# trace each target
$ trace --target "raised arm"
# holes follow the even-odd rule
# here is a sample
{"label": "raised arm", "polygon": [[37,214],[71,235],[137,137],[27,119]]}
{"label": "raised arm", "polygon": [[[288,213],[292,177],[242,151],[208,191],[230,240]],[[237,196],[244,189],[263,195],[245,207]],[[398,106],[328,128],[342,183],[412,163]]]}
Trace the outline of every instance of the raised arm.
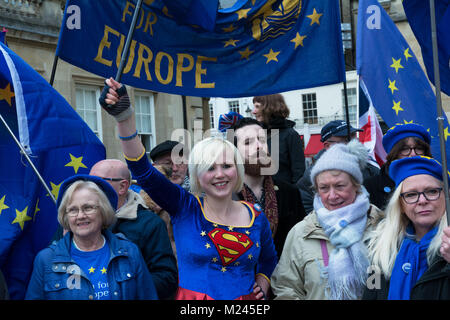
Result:
{"label": "raised arm", "polygon": [[122,89],[123,85],[117,82],[111,77],[104,82],[110,87],[104,101],[112,107],[106,107],[103,103],[102,105],[107,112],[113,116],[114,116],[117,121],[117,125],[119,136],[122,137],[121,142],[124,154],[127,158],[136,159],[140,157],[146,151],[141,141],[137,135],[136,125],[134,112],[130,104],[128,96],[124,96],[128,93]]}
{"label": "raised arm", "polygon": [[181,208],[185,208],[193,202],[191,195],[180,187],[172,183],[150,164],[145,153],[145,148],[138,136],[133,108],[131,106],[125,87],[111,78],[105,81],[107,86],[99,100],[104,110],[114,117],[117,122],[119,136],[124,154],[129,168],[138,181],[141,186],[155,202],[173,216],[178,214]]}

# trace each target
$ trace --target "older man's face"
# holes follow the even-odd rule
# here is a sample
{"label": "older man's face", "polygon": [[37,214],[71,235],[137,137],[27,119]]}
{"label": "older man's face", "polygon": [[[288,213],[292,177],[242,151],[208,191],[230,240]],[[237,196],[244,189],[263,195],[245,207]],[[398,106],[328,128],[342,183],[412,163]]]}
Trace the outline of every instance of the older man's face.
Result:
{"label": "older man's face", "polygon": [[171,157],[171,153],[167,153],[160,156],[154,161],[155,164],[162,165],[171,170],[170,181],[178,185],[182,185],[186,176],[188,167],[184,158],[178,156],[175,160]]}

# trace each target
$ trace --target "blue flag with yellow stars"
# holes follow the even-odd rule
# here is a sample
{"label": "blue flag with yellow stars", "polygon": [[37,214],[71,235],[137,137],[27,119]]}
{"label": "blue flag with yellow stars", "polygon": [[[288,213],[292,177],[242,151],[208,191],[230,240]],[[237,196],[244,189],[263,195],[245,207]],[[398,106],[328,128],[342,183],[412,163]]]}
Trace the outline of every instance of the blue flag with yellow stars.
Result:
{"label": "blue flag with yellow stars", "polygon": [[[441,161],[436,104],[436,97],[416,57],[396,26],[389,16],[376,0],[359,0],[356,58],[357,70],[360,77],[361,85],[365,87],[375,108],[389,127],[399,124],[416,123],[426,128],[432,137],[431,150],[434,158]],[[448,120],[443,112],[447,158],[450,150],[448,136],[450,137]]]}
{"label": "blue flag with yellow stars", "polygon": [[[143,3],[130,46],[130,52],[124,68],[122,82],[134,87],[180,95],[211,97],[233,97],[261,95],[344,82],[345,76],[340,20],[339,0],[238,0],[231,8],[219,9],[217,0],[148,0]],[[118,68],[137,0],[67,0],[56,55],[67,62],[103,77],[115,76]]]}
{"label": "blue flag with yellow stars", "polygon": [[[431,32],[430,1],[418,0],[404,0],[403,5],[408,21],[415,36],[420,45],[423,59],[428,77],[433,84],[435,83],[434,77],[433,58]],[[441,90],[450,96],[450,0],[435,0],[435,13],[438,51]]]}
{"label": "blue flag with yellow stars", "polygon": [[[105,149],[102,143],[60,94],[50,86],[48,82],[5,45],[0,42],[0,113],[22,145],[46,183],[54,197],[57,198],[60,184],[64,179],[77,173],[88,173],[92,165],[105,157]],[[23,155],[4,125],[0,124],[0,267],[6,278],[11,299],[23,299],[31,275],[34,257],[42,249],[48,245],[57,228],[57,209],[52,199]]]}

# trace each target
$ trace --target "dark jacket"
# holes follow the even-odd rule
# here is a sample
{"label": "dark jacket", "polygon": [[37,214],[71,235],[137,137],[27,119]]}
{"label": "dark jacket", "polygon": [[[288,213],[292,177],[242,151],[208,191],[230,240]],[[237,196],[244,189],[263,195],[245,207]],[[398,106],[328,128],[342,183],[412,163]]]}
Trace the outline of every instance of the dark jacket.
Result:
{"label": "dark jacket", "polygon": [[[434,260],[434,261],[428,269],[421,277],[413,287],[410,294],[410,300],[450,300],[450,264],[445,261],[444,259],[440,257]],[[389,283],[382,274],[381,276],[380,288],[371,290],[366,287],[363,297],[363,300],[387,300],[389,291]]]}
{"label": "dark jacket", "polygon": [[[72,241],[72,235],[69,231],[62,239],[39,252],[35,259],[33,271],[25,299],[30,300],[93,300],[95,296],[93,285],[81,269],[72,258],[70,254],[70,249]],[[107,269],[109,293],[112,300],[137,300],[158,299],[152,279],[139,250],[136,245],[126,239],[121,235],[115,235],[106,229],[103,233],[110,248],[110,258]]]}
{"label": "dark jacket", "polygon": [[[304,218],[306,215],[302,202],[301,196],[299,192],[294,186],[274,177],[273,179],[277,201],[278,213],[278,224],[274,239],[273,239],[278,258],[280,258],[287,235],[291,228]],[[242,193],[238,193],[238,199],[243,200]]]}
{"label": "dark jacket", "polygon": [[395,183],[388,175],[387,169],[384,164],[377,175],[371,177],[365,178],[363,184],[370,195],[370,203],[374,205],[383,210],[384,210],[391,196],[395,189]]}
{"label": "dark jacket", "polygon": [[4,277],[2,272],[0,270],[0,300],[9,300],[9,293],[7,287],[6,281]]}
{"label": "dark jacket", "polygon": [[177,268],[176,261],[173,253],[166,226],[163,220],[154,213],[139,205],[137,213],[137,218],[134,220],[122,219],[118,219],[112,230],[115,233],[122,233],[131,241],[137,245],[141,252],[152,277],[160,299],[167,299],[173,297],[178,286]]}
{"label": "dark jacket", "polygon": [[269,151],[272,155],[277,150],[272,150],[272,139],[271,134],[273,129],[278,129],[279,131],[278,135],[274,135],[273,139],[279,139],[279,149],[278,153],[279,157],[279,167],[278,172],[273,176],[283,180],[294,185],[302,176],[305,169],[305,160],[301,137],[294,128],[295,124],[293,121],[281,118],[273,118],[269,125],[264,127],[268,130],[268,143]]}

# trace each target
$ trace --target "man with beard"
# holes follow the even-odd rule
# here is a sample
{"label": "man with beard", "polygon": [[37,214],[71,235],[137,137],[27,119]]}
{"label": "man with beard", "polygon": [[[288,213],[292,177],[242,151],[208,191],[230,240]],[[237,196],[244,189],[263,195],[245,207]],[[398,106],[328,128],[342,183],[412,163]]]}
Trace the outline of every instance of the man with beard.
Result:
{"label": "man with beard", "polygon": [[271,163],[268,149],[266,133],[261,123],[254,119],[250,118],[242,118],[230,129],[234,129],[234,143],[243,157],[245,171],[244,186],[243,190],[236,195],[236,198],[255,204],[258,204],[266,215],[269,220],[275,247],[280,258],[286,237],[291,228],[305,217],[305,211],[302,203],[301,196],[297,188],[281,180],[276,179],[267,173]]}

